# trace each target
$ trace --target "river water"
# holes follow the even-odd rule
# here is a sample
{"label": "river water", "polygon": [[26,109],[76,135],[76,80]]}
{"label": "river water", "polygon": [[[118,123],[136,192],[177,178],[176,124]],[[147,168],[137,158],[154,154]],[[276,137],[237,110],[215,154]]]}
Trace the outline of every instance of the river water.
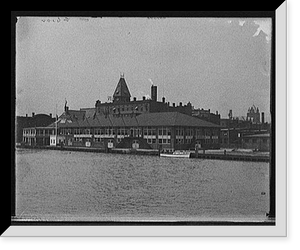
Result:
{"label": "river water", "polygon": [[61,151],[53,150],[17,149],[16,154],[16,217],[23,220],[68,221],[78,220],[83,221],[168,221],[245,220],[264,220],[269,208],[269,163],[195,159],[175,159],[152,156]]}

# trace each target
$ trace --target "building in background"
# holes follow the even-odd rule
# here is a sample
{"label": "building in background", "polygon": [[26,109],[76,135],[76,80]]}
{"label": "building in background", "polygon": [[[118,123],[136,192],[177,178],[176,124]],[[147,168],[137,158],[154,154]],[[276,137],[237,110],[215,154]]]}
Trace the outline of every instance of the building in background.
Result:
{"label": "building in background", "polygon": [[248,109],[247,116],[246,116],[248,121],[249,120],[254,124],[260,124],[260,115],[259,108],[254,105]]}
{"label": "building in background", "polygon": [[[246,144],[243,140],[244,137],[247,136],[263,134],[270,134],[270,124],[266,122],[265,123],[264,112],[260,113],[258,108],[253,105],[248,111],[246,117],[233,117],[232,109],[229,111],[228,118],[222,118],[220,121],[221,128],[220,135],[220,143],[221,147],[226,148],[250,148],[250,146]],[[265,149],[268,147],[259,147]]]}
{"label": "building in background", "polygon": [[217,110],[215,114],[210,112],[210,109],[206,110],[202,108],[203,109],[197,108],[199,109],[194,109],[193,107],[192,112],[192,116],[196,117],[201,119],[215,124],[220,125],[220,115]]}
{"label": "building in background", "polygon": [[166,102],[166,98],[163,96],[161,101],[157,101],[157,86],[153,85],[152,84],[151,89],[150,98],[143,95],[142,99],[138,99],[134,96],[131,100],[131,95],[129,89],[125,80],[124,75],[121,75],[118,83],[112,97],[106,102],[102,102],[99,100],[96,101],[94,108],[81,108],[80,110],[86,112],[85,116],[90,117],[96,115],[94,114],[107,116],[107,115],[128,117],[129,116],[142,114],[146,113],[167,112],[178,112],[189,115],[192,115],[192,106],[189,101],[185,106],[181,101],[177,106],[174,102],[172,105],[168,102]]}
{"label": "building in background", "polygon": [[265,134],[260,134],[244,135],[242,139],[242,148],[249,149],[257,150],[258,151],[269,151],[270,149],[270,134],[268,133],[263,133]]}
{"label": "building in background", "polygon": [[50,113],[49,115],[45,114],[35,114],[33,111],[32,116],[28,116],[26,113],[26,116],[17,116],[16,119],[15,129],[16,137],[16,143],[22,143],[23,139],[23,130],[24,128],[37,127],[45,127],[49,125],[55,121],[55,118],[51,116],[53,115]]}

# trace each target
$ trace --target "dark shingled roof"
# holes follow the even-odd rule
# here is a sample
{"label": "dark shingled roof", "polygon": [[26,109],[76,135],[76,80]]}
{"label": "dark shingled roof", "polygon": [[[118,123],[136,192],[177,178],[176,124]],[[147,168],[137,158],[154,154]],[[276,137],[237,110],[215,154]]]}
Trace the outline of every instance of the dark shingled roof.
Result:
{"label": "dark shingled roof", "polygon": [[126,127],[149,126],[178,126],[201,127],[220,127],[220,126],[194,117],[177,112],[161,112],[157,113],[146,113],[136,116],[132,116],[127,117],[108,115],[106,116],[97,114],[92,117],[88,117],[85,119],[71,122],[59,123],[59,127]]}
{"label": "dark shingled roof", "polygon": [[137,118],[141,126],[180,126],[201,127],[220,127],[220,126],[188,115],[177,112],[161,112],[157,113],[140,114]]}

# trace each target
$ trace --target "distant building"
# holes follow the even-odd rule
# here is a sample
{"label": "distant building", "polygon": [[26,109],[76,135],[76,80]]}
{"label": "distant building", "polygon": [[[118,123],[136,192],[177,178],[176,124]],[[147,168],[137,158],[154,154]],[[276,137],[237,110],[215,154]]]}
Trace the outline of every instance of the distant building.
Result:
{"label": "distant building", "polygon": [[28,128],[24,128],[23,131],[23,139],[22,143],[26,145],[33,146],[41,146],[50,145],[50,136],[55,134],[55,129],[54,129],[51,127],[32,127]]}
{"label": "distant building", "polygon": [[266,134],[258,134],[248,135],[244,135],[242,139],[242,148],[251,149],[262,151],[269,151],[270,149],[270,134],[268,133],[264,133]]}
{"label": "distant building", "polygon": [[260,114],[259,109],[257,106],[256,108],[254,104],[253,106],[248,109],[247,116],[247,120],[248,120],[255,124],[259,124],[260,122]]}
{"label": "distant building", "polygon": [[215,114],[210,112],[210,109],[206,110],[202,108],[203,109],[198,108],[200,109],[192,109],[192,116],[197,117],[195,118],[200,118],[200,119],[208,121],[215,124],[220,125],[220,115],[217,110]]}
{"label": "distant building", "polygon": [[221,130],[220,133],[220,146],[224,148],[242,148],[246,145],[242,143],[244,136],[263,134],[270,133],[270,124],[266,123],[264,117],[264,112],[260,113],[262,118],[260,123],[260,114],[259,109],[254,106],[250,108],[249,107],[246,119],[244,117],[240,118],[232,116],[232,110],[229,111],[228,118],[224,118],[220,119]]}
{"label": "distant building", "polygon": [[35,127],[42,127],[47,126],[55,121],[55,118],[52,118],[52,114],[46,115],[48,114],[38,114],[32,113],[32,116],[28,116],[26,113],[26,116],[17,116],[16,119],[16,126],[15,124],[16,130],[15,128],[16,136],[16,143],[21,143],[23,140],[23,130],[24,128]]}
{"label": "distant building", "polygon": [[162,101],[157,101],[157,86],[153,85],[151,87],[151,98],[147,99],[144,95],[140,101],[135,96],[131,101],[131,95],[123,74],[120,78],[114,93],[112,102],[104,102],[104,103],[99,100],[97,100],[95,104],[95,108],[81,108],[80,111],[85,111],[87,116],[92,116],[96,114],[104,115],[105,116],[109,115],[118,116],[131,116],[134,114],[152,113],[159,112],[178,112],[189,115],[192,115],[192,106],[189,102],[184,106],[181,101],[178,105],[172,104],[171,106],[169,102],[166,102],[165,97],[162,97]]}

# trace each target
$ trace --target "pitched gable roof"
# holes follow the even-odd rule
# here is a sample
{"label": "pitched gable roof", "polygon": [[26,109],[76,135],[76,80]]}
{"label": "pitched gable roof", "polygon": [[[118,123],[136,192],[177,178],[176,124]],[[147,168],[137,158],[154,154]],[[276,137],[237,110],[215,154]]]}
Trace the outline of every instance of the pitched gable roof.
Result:
{"label": "pitched gable roof", "polygon": [[116,97],[129,97],[130,99],[131,95],[125,80],[124,77],[121,76],[121,77],[118,83],[114,93],[113,95],[114,99]]}

